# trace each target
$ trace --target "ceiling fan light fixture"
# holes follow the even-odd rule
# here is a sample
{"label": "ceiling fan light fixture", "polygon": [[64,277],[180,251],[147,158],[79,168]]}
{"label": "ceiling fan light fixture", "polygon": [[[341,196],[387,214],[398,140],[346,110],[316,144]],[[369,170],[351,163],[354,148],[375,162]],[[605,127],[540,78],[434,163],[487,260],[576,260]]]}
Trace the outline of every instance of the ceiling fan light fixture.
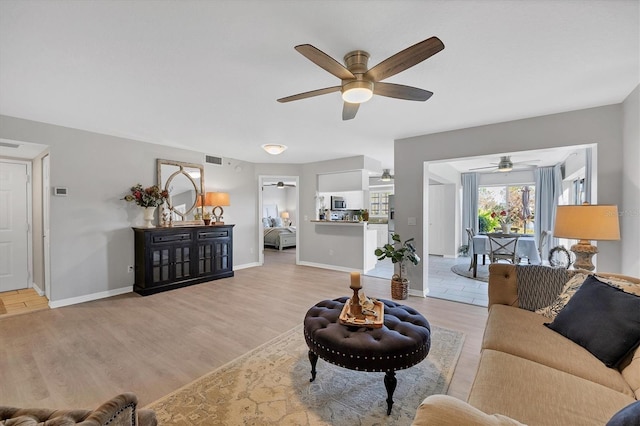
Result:
{"label": "ceiling fan light fixture", "polygon": [[373,82],[361,80],[355,80],[342,85],[342,97],[344,101],[350,103],[359,104],[367,101],[371,99],[373,95]]}
{"label": "ceiling fan light fixture", "polygon": [[513,164],[511,161],[509,156],[503,156],[500,161],[498,165],[498,171],[503,172],[508,172],[512,170],[513,170]]}
{"label": "ceiling fan light fixture", "polygon": [[388,182],[391,181],[390,169],[383,169],[383,173],[381,176],[380,180],[384,182]]}
{"label": "ceiling fan light fixture", "polygon": [[262,145],[262,147],[266,152],[272,155],[278,155],[285,151],[287,148],[287,146],[279,144],[266,144]]}

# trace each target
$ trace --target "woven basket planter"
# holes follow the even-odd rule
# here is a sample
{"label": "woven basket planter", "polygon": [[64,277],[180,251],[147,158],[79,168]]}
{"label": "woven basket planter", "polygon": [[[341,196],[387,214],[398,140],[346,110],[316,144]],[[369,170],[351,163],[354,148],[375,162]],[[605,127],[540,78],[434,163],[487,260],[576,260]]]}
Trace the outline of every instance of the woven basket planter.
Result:
{"label": "woven basket planter", "polygon": [[403,300],[407,298],[408,294],[408,290],[409,282],[407,281],[402,282],[398,280],[391,280],[391,295],[393,299]]}

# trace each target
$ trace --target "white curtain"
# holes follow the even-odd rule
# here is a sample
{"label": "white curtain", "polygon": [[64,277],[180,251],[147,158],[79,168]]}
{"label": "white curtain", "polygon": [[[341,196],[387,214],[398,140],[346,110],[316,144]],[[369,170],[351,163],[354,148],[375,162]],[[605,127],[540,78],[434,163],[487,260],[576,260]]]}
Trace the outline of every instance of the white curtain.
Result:
{"label": "white curtain", "polygon": [[[535,171],[535,181],[536,189],[534,229],[536,240],[538,240],[542,230],[547,230],[553,232],[555,221],[556,208],[562,194],[562,176],[559,164],[554,166],[537,168]],[[543,248],[542,255],[543,260],[548,258],[549,249],[558,245],[558,239],[552,236],[548,241],[549,243]]]}
{"label": "white curtain", "polygon": [[[474,230],[474,234],[478,234],[478,180],[477,173],[463,173],[461,176],[461,181],[463,189],[462,212],[462,221],[463,229],[470,228]],[[472,244],[468,240],[466,232],[463,235],[463,240],[467,240],[467,244]]]}

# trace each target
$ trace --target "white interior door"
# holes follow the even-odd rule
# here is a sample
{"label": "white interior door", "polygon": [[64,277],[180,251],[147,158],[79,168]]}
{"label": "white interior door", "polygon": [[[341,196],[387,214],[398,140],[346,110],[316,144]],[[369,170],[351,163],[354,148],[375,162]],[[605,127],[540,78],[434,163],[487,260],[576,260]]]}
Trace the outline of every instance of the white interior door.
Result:
{"label": "white interior door", "polygon": [[0,162],[0,292],[28,288],[28,211],[27,188],[27,164]]}

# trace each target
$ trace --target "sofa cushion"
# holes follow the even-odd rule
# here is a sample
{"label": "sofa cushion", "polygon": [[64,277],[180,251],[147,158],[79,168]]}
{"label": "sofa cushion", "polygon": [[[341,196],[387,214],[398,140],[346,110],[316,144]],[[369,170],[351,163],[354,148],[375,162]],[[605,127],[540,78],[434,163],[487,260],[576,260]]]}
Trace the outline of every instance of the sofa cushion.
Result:
{"label": "sofa cushion", "polygon": [[526,426],[521,423],[506,416],[498,414],[487,414],[464,402],[448,395],[431,395],[424,400],[418,408],[412,426],[450,426],[471,425],[496,426]]}
{"label": "sofa cushion", "polygon": [[640,401],[636,401],[619,411],[607,422],[606,426],[638,426],[640,423]]}
{"label": "sofa cushion", "polygon": [[607,367],[587,350],[561,335],[542,325],[547,321],[545,317],[522,309],[501,305],[491,305],[482,345],[482,349],[491,349],[508,353],[551,367],[594,382],[633,397],[635,394],[618,370]]}
{"label": "sofa cushion", "polygon": [[579,273],[575,273],[565,284],[561,292],[550,305],[536,310],[535,312],[553,320],[557,315],[566,305],[571,298],[581,286],[588,276],[587,274]]}
{"label": "sofa cushion", "polygon": [[556,317],[553,322],[545,325],[584,347],[609,367],[614,367],[640,343],[640,297],[623,291],[602,282],[593,276],[589,276],[580,288]]}
{"label": "sofa cushion", "polygon": [[532,425],[553,424],[566,426],[575,425],[585,426],[590,425],[602,426],[620,409],[635,401],[635,399],[601,385],[532,361],[502,352],[486,349],[482,351],[479,368],[468,401],[472,405],[486,413],[500,413],[523,423]]}

